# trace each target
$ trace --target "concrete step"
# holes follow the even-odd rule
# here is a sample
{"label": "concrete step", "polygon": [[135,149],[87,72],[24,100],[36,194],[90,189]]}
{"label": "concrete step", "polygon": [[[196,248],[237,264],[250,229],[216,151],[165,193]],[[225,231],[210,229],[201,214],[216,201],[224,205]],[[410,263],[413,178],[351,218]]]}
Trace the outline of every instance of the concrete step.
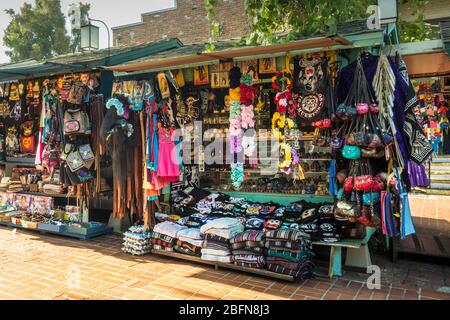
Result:
{"label": "concrete step", "polygon": [[432,174],[431,177],[431,181],[441,181],[446,183],[449,182],[450,184],[450,174]]}
{"label": "concrete step", "polygon": [[416,194],[436,195],[443,196],[450,196],[450,190],[436,189],[431,189],[417,188],[413,188],[413,193]]}
{"label": "concrete step", "polygon": [[442,190],[450,190],[450,183],[434,182],[432,182],[430,186],[431,189]]}
{"label": "concrete step", "polygon": [[432,163],[433,164],[442,164],[442,163],[450,165],[450,158],[433,158]]}

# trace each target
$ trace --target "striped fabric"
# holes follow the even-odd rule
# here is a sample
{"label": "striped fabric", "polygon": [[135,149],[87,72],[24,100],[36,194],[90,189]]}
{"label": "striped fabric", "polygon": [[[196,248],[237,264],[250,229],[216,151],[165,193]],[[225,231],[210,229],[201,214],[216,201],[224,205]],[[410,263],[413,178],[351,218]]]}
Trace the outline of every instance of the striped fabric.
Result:
{"label": "striped fabric", "polygon": [[264,232],[258,231],[246,231],[235,236],[234,238],[230,239],[230,243],[232,244],[245,242],[249,241],[254,242],[259,242],[264,241],[266,236]]}
{"label": "striped fabric", "polygon": [[152,239],[152,244],[155,245],[156,245],[168,248],[173,248],[174,244],[170,242],[167,242],[163,240],[159,239]]}
{"label": "striped fabric", "polygon": [[196,256],[199,257],[201,256],[201,252],[189,250],[189,249],[176,245],[175,244],[174,249],[175,251],[180,253],[192,256]]}
{"label": "striped fabric", "polygon": [[268,232],[267,231],[266,238],[269,240],[281,240],[279,239],[294,241],[299,241],[305,239],[310,239],[310,236],[304,232],[300,230],[290,229],[277,229],[279,230],[275,230]]}
{"label": "striped fabric", "polygon": [[298,270],[294,270],[288,269],[282,266],[274,264],[268,264],[268,270],[274,272],[282,274],[284,274],[292,276],[297,280],[304,280],[312,278],[313,275],[314,265],[312,262],[308,262],[304,264]]}
{"label": "striped fabric", "polygon": [[174,244],[176,243],[176,239],[164,234],[159,233],[157,232],[153,232],[152,237],[154,239],[159,239],[164,241],[167,242]]}
{"label": "striped fabric", "polygon": [[268,256],[271,257],[281,258],[287,260],[291,262],[297,263],[303,259],[312,257],[314,254],[310,251],[303,251],[298,253],[294,252],[291,252],[287,250],[277,250],[269,249],[268,252]]}
{"label": "striped fabric", "polygon": [[265,258],[264,256],[248,255],[235,255],[234,258],[235,262],[246,263],[250,264],[254,264],[265,265]]}
{"label": "striped fabric", "polygon": [[283,240],[269,240],[265,242],[265,247],[269,249],[275,247],[287,249],[296,250],[310,249],[311,247],[310,245],[306,246],[300,242],[295,242]]}
{"label": "striped fabric", "polygon": [[185,249],[194,253],[195,254],[201,254],[201,247],[196,246],[184,241],[178,240],[176,244],[177,247]]}
{"label": "striped fabric", "polygon": [[158,245],[153,245],[153,248],[157,250],[160,250],[169,252],[173,252],[173,248],[166,247]]}
{"label": "striped fabric", "polygon": [[232,250],[233,255],[264,255],[264,253],[265,249],[261,247],[257,247],[255,248],[246,248],[234,250]]}
{"label": "striped fabric", "polygon": [[219,250],[231,250],[230,245],[222,243],[223,242],[218,242],[205,240],[203,243],[202,248],[208,249]]}
{"label": "striped fabric", "polygon": [[264,248],[265,246],[265,241],[255,242],[251,241],[248,241],[244,242],[235,243],[230,247],[234,250],[236,250],[248,248]]}

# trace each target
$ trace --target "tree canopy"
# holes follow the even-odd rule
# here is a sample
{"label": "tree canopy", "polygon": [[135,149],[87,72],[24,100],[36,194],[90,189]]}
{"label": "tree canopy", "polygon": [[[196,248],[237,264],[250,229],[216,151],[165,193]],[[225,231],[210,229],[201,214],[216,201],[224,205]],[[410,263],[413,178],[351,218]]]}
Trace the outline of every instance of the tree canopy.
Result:
{"label": "tree canopy", "polygon": [[[61,9],[61,4],[60,0],[35,0],[34,5],[28,3],[24,3],[19,12],[9,9],[5,11],[12,19],[5,31],[3,42],[10,49],[5,52],[13,62],[29,59],[43,60],[59,54],[64,54],[78,49],[80,33],[77,31],[72,32],[72,36],[68,35],[66,28],[66,18]],[[85,19],[89,10],[89,5],[81,4],[81,17]]]}

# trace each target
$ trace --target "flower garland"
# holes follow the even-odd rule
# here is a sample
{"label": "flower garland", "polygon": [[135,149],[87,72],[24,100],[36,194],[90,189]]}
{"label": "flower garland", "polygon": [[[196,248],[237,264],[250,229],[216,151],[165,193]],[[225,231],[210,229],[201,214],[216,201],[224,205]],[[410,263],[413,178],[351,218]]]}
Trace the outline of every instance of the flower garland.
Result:
{"label": "flower garland", "polygon": [[[242,152],[242,136],[243,132],[242,128],[241,91],[240,85],[235,88],[230,88],[229,94],[230,100],[230,119],[229,117],[230,125],[229,129],[230,139],[230,150],[232,158],[231,171],[231,179],[233,188],[239,189],[244,181],[244,164],[237,159],[237,155]],[[236,74],[241,72],[236,68],[235,68]]]}

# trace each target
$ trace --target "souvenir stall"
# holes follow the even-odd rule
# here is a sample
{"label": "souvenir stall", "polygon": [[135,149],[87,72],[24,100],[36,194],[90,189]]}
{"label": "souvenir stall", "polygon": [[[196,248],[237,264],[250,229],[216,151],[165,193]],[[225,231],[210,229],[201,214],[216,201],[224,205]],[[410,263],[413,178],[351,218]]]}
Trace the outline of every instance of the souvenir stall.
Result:
{"label": "souvenir stall", "polygon": [[450,113],[448,104],[449,96],[446,96],[445,91],[445,77],[433,77],[431,78],[422,78],[414,79],[413,83],[420,103],[414,110],[418,123],[423,129],[425,134],[433,147],[433,153],[437,156],[450,154],[450,138],[448,130]]}
{"label": "souvenir stall", "polygon": [[103,115],[103,97],[99,92],[100,73],[72,73],[56,77],[1,83],[1,98],[2,111],[0,115],[6,137],[3,144],[4,156],[2,167],[0,190],[0,223],[11,227],[31,229],[84,239],[103,234],[110,231],[105,224],[87,221],[87,198],[94,193],[100,191],[100,159],[103,152],[98,127],[91,124],[102,121]]}
{"label": "souvenir stall", "polygon": [[[323,45],[315,43],[309,53],[294,53],[295,42],[288,49],[274,46],[225,50],[203,55],[181,56],[180,50],[151,60],[117,67],[112,99],[106,103],[105,136],[116,156],[111,160],[120,166],[116,180],[114,204],[116,217],[142,212],[135,224],[143,222],[144,228],[131,228],[126,236],[124,251],[139,255],[151,252],[238,270],[291,279],[307,279],[314,273],[313,246],[332,246],[331,264],[340,269],[341,248],[363,249],[369,262],[367,242],[377,228],[381,236],[406,238],[414,232],[408,201],[411,162],[423,163],[431,155],[421,147],[425,138],[415,127],[409,127],[408,116],[415,120],[412,112],[414,92],[400,62],[382,55],[377,56],[353,49],[350,42],[343,50],[323,50]],[[331,270],[330,275],[340,275],[342,270]],[[137,178],[134,184],[128,181],[130,174]],[[131,159],[119,160],[134,154]]]}

